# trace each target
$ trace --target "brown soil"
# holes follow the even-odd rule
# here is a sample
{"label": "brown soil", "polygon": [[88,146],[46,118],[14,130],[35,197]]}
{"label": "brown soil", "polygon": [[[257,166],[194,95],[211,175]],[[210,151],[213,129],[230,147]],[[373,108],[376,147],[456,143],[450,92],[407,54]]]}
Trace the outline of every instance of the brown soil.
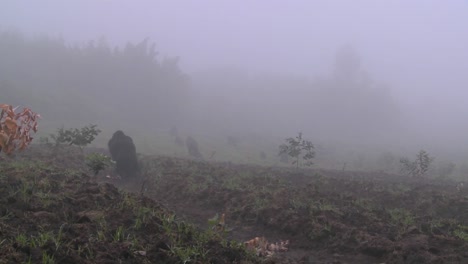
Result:
{"label": "brown soil", "polygon": [[[350,172],[278,168],[222,163],[211,163],[167,157],[142,157],[143,179],[127,184],[100,176],[97,183],[87,176],[72,169],[84,171],[83,154],[55,155],[34,148],[24,157],[17,157],[18,162],[31,159],[47,161],[41,165],[29,165],[25,168],[1,162],[0,191],[5,194],[0,200],[0,263],[41,263],[45,255],[54,257],[56,263],[183,263],[171,250],[176,236],[182,248],[197,244],[208,253],[204,259],[186,263],[455,263],[468,263],[468,189],[457,190],[455,182],[426,179],[416,179],[377,172]],[[223,239],[202,239],[202,230],[209,230],[208,219],[220,213],[226,213],[227,240],[245,241],[262,235],[270,241],[290,240],[289,251],[276,253],[273,258],[257,259],[241,249],[222,243]],[[172,224],[169,232],[162,228],[164,220],[171,216],[173,211],[177,214],[177,223]],[[146,208],[143,227],[136,228],[136,220],[143,215],[135,208]],[[22,242],[21,234],[25,234],[35,245]],[[47,232],[56,239],[41,239]],[[115,238],[120,229],[126,238]],[[129,195],[113,185],[134,193]]]}

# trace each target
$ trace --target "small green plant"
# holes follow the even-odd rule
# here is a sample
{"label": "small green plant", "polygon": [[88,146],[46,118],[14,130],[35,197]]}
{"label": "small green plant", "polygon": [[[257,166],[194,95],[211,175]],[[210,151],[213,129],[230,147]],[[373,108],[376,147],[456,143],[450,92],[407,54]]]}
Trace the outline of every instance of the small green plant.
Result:
{"label": "small green plant", "polygon": [[424,150],[420,150],[418,154],[416,155],[416,159],[413,161],[411,161],[407,158],[401,158],[399,162],[403,165],[402,170],[407,172],[410,175],[414,177],[421,177],[425,175],[428,171],[432,162],[433,162],[434,158],[429,156],[429,154]]}
{"label": "small green plant", "polygon": [[297,137],[293,138],[291,137],[286,139],[286,144],[279,145],[279,156],[283,156],[287,155],[293,158],[292,164],[294,164],[299,168],[301,158],[304,162],[303,165],[310,166],[314,163],[311,161],[315,156],[314,146],[311,141],[304,140],[300,131]]}
{"label": "small green plant", "polygon": [[401,237],[402,235],[408,231],[409,227],[415,224],[415,220],[413,214],[407,210],[402,208],[397,208],[388,210],[390,217],[390,221],[397,229],[397,237]]}
{"label": "small green plant", "polygon": [[57,134],[51,134],[50,136],[55,142],[55,146],[62,144],[74,145],[82,148],[89,144],[93,142],[95,138],[102,130],[96,129],[97,125],[90,125],[81,128],[81,129],[74,128],[65,130],[66,129],[62,127],[57,130]]}
{"label": "small green plant", "polygon": [[467,226],[459,225],[457,229],[453,231],[454,236],[458,238],[468,242],[468,228]]}
{"label": "small green plant", "polygon": [[44,251],[42,257],[42,263],[45,264],[54,264],[55,262],[55,261],[54,257],[47,254],[48,253]]}
{"label": "small green plant", "polygon": [[110,157],[109,156],[98,153],[92,153],[85,157],[85,162],[88,167],[94,174],[95,177],[100,171],[105,169],[114,163]]}
{"label": "small green plant", "polygon": [[113,241],[116,242],[123,241],[124,239],[124,230],[123,226],[119,226],[115,232],[113,236]]}
{"label": "small green plant", "polygon": [[233,229],[228,227],[225,221],[225,215],[224,213],[220,215],[217,212],[216,215],[208,220],[209,233],[219,238],[224,238],[224,240],[227,236]]}
{"label": "small green plant", "polygon": [[28,239],[26,235],[22,233],[18,235],[15,238],[16,243],[22,247],[25,247],[28,243]]}
{"label": "small green plant", "polygon": [[407,210],[406,209],[396,208],[397,209],[392,209],[388,211],[390,215],[391,219],[391,222],[395,224],[400,224],[407,227],[413,224],[414,224],[414,218],[412,214]]}
{"label": "small green plant", "polygon": [[32,238],[31,240],[34,240],[35,244],[40,247],[42,247],[49,241],[53,241],[53,237],[52,233],[48,232],[40,232],[37,237]]}

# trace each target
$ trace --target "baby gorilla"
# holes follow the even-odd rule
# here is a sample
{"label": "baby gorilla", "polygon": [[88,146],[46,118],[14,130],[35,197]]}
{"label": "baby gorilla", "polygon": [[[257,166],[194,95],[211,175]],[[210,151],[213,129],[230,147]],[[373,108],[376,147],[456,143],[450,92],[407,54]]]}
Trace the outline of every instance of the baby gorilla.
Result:
{"label": "baby gorilla", "polygon": [[126,135],[120,130],[115,132],[111,138],[108,143],[108,147],[112,158],[116,163],[116,172],[122,179],[127,180],[138,176],[139,170],[135,146],[132,138]]}

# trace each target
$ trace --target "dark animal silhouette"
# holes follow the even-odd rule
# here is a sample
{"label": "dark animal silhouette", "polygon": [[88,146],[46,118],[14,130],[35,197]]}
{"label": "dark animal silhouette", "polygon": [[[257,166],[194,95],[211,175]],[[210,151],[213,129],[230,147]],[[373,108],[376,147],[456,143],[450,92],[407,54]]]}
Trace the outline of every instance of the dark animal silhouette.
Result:
{"label": "dark animal silhouette", "polygon": [[196,140],[193,138],[189,136],[186,140],[186,146],[190,155],[195,158],[198,159],[203,159],[203,157],[199,150],[198,144]]}
{"label": "dark animal silhouette", "polygon": [[116,173],[121,177],[126,180],[137,177],[139,173],[139,168],[137,159],[136,148],[132,139],[132,138],[126,135],[120,130],[119,130],[114,133],[112,137],[108,143],[108,147],[111,154],[112,159],[116,162]]}

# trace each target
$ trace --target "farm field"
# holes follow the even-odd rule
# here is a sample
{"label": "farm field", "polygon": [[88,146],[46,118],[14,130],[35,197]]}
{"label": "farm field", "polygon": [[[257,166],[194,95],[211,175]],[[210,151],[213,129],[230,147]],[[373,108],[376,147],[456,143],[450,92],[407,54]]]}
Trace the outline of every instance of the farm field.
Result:
{"label": "farm field", "polygon": [[[2,194],[0,202],[0,263],[467,263],[468,256],[468,190],[455,182],[447,180],[418,179],[376,172],[340,171],[270,167],[225,163],[207,162],[161,156],[145,156],[141,158],[143,181],[124,183],[116,179],[107,179],[105,172],[94,179],[86,168],[82,154],[78,151],[66,150],[58,155],[33,145],[28,151],[12,160],[6,159],[1,160],[0,175]],[[270,243],[289,240],[288,251],[272,252],[272,256],[257,257],[253,249],[246,249],[242,243],[257,237],[263,238]],[[225,214],[222,233],[213,228],[213,218]]]}

